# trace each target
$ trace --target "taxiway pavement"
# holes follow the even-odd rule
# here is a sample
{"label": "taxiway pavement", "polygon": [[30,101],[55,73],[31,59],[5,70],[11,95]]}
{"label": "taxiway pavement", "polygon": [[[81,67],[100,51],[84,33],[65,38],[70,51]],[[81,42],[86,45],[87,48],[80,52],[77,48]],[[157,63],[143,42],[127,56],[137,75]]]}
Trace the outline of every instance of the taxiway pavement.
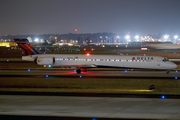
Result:
{"label": "taxiway pavement", "polygon": [[139,119],[137,118],[154,119],[179,119],[180,117],[180,100],[178,99],[172,99],[150,98],[125,98],[103,97],[78,97],[56,96],[37,96],[17,95],[0,95],[0,115],[16,115],[39,116],[56,116],[81,117],[104,118],[134,118]]}
{"label": "taxiway pavement", "polygon": [[88,72],[83,72],[80,74],[78,74],[72,70],[68,69],[64,70],[61,69],[61,70],[54,69],[56,70],[51,69],[47,70],[48,69],[42,70],[44,69],[35,69],[27,70],[29,69],[25,69],[23,70],[0,70],[0,77],[45,77],[46,75],[50,76],[59,77],[80,77],[78,76],[87,77],[95,77],[93,78],[100,77],[119,77],[142,78],[174,78],[178,79],[180,76],[179,72],[177,71],[171,71],[170,74],[166,74],[166,71],[123,71],[117,71],[119,70],[113,71],[102,71],[88,70]]}

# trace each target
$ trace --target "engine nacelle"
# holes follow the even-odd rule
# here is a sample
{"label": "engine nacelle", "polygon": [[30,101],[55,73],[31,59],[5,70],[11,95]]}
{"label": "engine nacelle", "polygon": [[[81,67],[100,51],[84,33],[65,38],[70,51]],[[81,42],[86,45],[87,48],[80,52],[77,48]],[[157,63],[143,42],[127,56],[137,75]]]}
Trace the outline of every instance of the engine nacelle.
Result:
{"label": "engine nacelle", "polygon": [[53,65],[55,62],[55,58],[54,57],[51,57],[47,58],[37,58],[37,64],[40,65]]}

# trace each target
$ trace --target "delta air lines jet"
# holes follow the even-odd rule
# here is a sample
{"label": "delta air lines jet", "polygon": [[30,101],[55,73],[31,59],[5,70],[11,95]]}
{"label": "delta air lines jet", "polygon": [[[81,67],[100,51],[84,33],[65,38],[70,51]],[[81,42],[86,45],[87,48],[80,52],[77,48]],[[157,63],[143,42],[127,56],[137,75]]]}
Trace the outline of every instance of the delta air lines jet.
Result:
{"label": "delta air lines jet", "polygon": [[80,75],[81,71],[86,72],[88,67],[89,68],[94,68],[107,67],[111,68],[111,67],[134,69],[138,68],[139,69],[162,69],[167,70],[167,74],[171,71],[169,70],[177,67],[177,65],[172,62],[168,61],[168,59],[163,57],[157,56],[130,56],[110,55],[92,55],[86,54],[88,55],[68,54],[42,54],[38,52],[32,47],[27,39],[14,39],[15,41],[26,56],[22,56],[22,60],[30,61],[34,61],[36,64],[41,65],[49,65],[58,67],[74,67],[76,68],[76,72]]}

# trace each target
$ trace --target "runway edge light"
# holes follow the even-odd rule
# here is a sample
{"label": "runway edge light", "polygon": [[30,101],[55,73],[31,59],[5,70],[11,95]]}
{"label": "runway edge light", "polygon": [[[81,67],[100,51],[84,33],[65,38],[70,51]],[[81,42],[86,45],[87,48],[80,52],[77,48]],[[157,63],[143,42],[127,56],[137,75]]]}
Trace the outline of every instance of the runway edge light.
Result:
{"label": "runway edge light", "polygon": [[163,99],[165,99],[165,96],[163,95],[160,97]]}
{"label": "runway edge light", "polygon": [[30,71],[30,69],[27,70]]}
{"label": "runway edge light", "polygon": [[46,75],[46,79],[48,76],[49,75]]}

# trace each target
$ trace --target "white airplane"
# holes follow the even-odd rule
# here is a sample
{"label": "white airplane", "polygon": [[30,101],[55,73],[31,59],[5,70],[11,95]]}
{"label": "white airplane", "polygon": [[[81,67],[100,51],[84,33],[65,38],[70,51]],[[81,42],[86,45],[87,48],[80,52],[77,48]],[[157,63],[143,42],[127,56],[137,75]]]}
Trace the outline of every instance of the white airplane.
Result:
{"label": "white airplane", "polygon": [[22,56],[22,60],[30,61],[34,61],[36,64],[41,65],[47,65],[63,67],[74,67],[76,68],[76,72],[80,75],[81,71],[86,72],[88,67],[89,68],[94,68],[107,67],[112,68],[117,67],[115,68],[138,69],[156,69],[167,70],[167,75],[170,71],[170,69],[173,69],[177,67],[176,63],[171,62],[166,58],[158,56],[130,56],[110,55],[92,55],[88,54],[84,55],[72,54],[41,54],[38,52],[32,47],[27,39],[14,39],[15,41],[26,56]]}

